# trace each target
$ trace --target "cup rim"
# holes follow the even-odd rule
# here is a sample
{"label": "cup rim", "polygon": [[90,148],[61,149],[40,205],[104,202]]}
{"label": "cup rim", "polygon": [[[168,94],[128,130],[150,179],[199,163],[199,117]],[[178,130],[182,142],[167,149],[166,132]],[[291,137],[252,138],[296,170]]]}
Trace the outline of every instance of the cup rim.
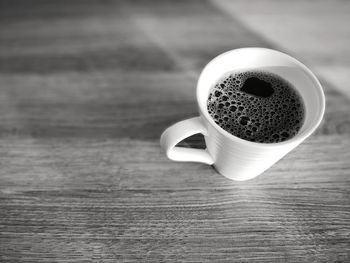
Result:
{"label": "cup rim", "polygon": [[[296,59],[285,53],[272,49],[257,47],[249,47],[245,48],[241,48],[230,50],[220,54],[207,63],[203,69],[200,74],[197,82],[196,93],[197,102],[202,116],[221,134],[230,140],[238,142],[244,145],[251,146],[271,148],[281,147],[295,143],[299,143],[311,135],[316,129],[322,121],[325,110],[325,104],[326,104],[324,92],[322,87],[319,81],[312,71],[308,68],[302,63]],[[222,57],[237,52],[245,50],[254,50],[277,53],[284,56],[293,62],[303,70],[304,70],[311,79],[318,91],[320,95],[321,100],[320,111],[318,117],[313,126],[309,128],[302,134],[297,134],[293,137],[287,140],[281,142],[273,143],[268,143],[254,142],[242,139],[228,132],[222,128],[217,124],[215,122],[209,114],[207,110],[202,108],[200,101],[200,90],[199,86],[200,80],[203,76],[205,72],[205,69]]]}

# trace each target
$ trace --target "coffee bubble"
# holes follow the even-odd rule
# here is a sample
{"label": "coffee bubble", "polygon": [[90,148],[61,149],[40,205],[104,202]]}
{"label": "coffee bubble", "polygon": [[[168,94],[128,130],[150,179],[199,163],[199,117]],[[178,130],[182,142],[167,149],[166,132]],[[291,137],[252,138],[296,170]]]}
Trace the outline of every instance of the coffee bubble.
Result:
{"label": "coffee bubble", "polygon": [[274,143],[284,141],[289,139],[297,134],[303,124],[305,112],[304,108],[304,104],[301,97],[293,86],[289,82],[277,75],[269,72],[261,71],[247,71],[243,72],[232,72],[225,76],[214,85],[208,97],[207,108],[209,113],[217,124],[230,133],[243,139],[256,142],[267,143]]}

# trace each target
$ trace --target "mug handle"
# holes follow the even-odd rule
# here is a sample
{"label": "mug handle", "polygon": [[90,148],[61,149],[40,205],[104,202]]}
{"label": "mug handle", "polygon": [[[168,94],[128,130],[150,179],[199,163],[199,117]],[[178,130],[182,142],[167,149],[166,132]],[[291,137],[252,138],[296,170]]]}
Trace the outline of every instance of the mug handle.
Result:
{"label": "mug handle", "polygon": [[165,152],[168,158],[174,161],[194,162],[198,162],[207,164],[211,165],[215,162],[207,150],[208,149],[198,149],[179,147],[175,147],[179,142],[192,135],[199,133],[203,134],[205,136],[207,135],[207,131],[202,122],[201,117],[194,117],[177,123],[169,127],[165,130],[161,136],[160,141],[161,147]]}

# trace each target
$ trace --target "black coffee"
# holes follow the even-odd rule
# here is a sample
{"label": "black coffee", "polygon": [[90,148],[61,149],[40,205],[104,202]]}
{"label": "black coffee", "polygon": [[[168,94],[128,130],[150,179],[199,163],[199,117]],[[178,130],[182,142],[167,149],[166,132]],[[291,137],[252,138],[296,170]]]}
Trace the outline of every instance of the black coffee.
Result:
{"label": "black coffee", "polygon": [[271,143],[284,141],[295,136],[303,124],[305,112],[302,98],[291,84],[279,76],[270,72],[258,71],[246,71],[242,72],[233,72],[226,75],[215,84],[208,97],[207,106],[208,111],[217,124],[230,133],[236,136],[249,141],[265,143]]}

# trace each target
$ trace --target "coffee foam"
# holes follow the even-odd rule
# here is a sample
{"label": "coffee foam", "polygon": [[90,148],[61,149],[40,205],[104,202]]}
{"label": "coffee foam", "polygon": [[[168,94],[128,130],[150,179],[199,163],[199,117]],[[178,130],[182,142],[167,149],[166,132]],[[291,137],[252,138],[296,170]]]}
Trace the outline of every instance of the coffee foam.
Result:
{"label": "coffee foam", "polygon": [[[296,135],[303,123],[304,117],[304,104],[299,94],[291,84],[277,75],[269,72],[259,71],[247,71],[230,73],[220,80],[212,89],[208,97],[207,106],[208,111],[217,124],[230,133],[243,139],[255,142],[268,143],[274,143],[284,141]],[[268,97],[261,97],[247,93],[241,90],[246,80],[252,78],[257,78],[270,84],[274,92]]]}

